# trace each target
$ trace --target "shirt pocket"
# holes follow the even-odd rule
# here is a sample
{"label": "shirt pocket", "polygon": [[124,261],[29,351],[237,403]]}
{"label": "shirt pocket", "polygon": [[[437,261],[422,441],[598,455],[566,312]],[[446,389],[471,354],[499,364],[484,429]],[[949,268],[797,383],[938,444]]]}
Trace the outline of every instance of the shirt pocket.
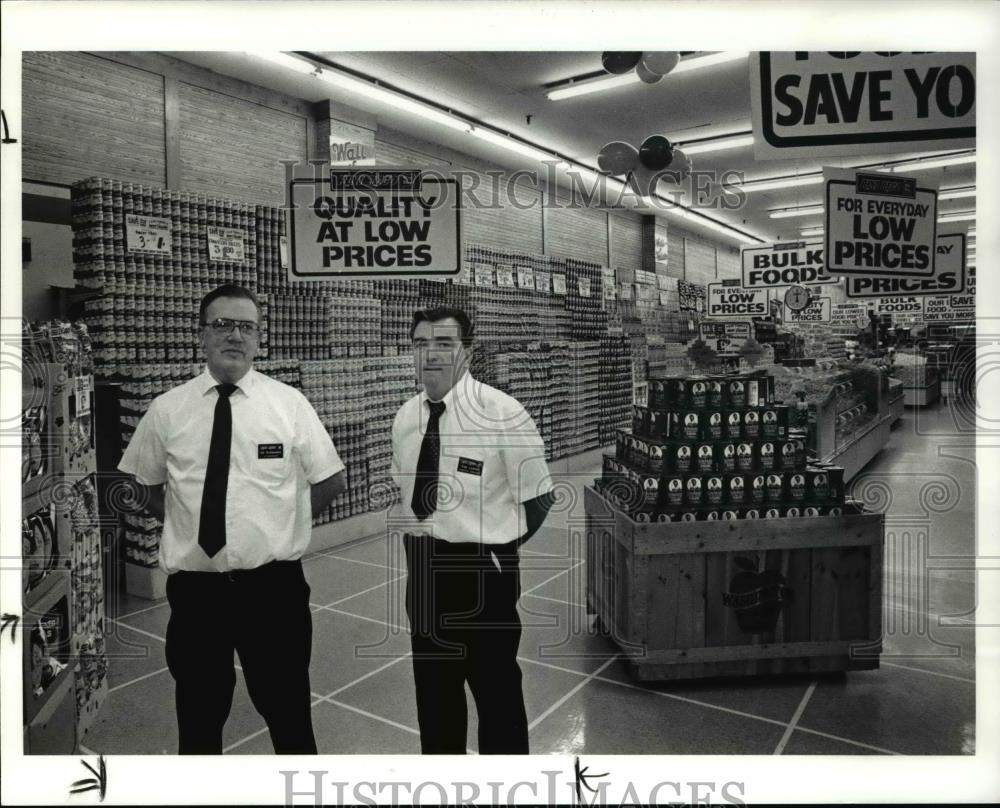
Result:
{"label": "shirt pocket", "polygon": [[495,470],[493,466],[498,460],[495,455],[491,457],[489,450],[482,447],[457,447],[448,450],[448,454],[441,457],[442,484],[452,486],[455,494],[463,502],[473,501],[477,502],[482,499],[486,483]]}
{"label": "shirt pocket", "polygon": [[294,472],[291,455],[293,450],[291,444],[280,437],[264,433],[254,437],[247,447],[247,455],[244,459],[246,469],[251,479],[259,480],[263,484],[270,486],[278,486],[291,479]]}

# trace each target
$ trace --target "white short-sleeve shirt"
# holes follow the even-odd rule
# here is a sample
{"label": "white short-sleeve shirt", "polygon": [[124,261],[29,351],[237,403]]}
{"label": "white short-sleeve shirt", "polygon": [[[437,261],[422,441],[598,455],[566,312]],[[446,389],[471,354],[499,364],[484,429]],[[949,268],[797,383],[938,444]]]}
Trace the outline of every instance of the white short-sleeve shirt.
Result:
{"label": "white short-sleeve shirt", "polygon": [[145,485],[165,484],[165,520],[159,555],[160,565],[166,571],[223,571],[255,568],[275,560],[293,560],[302,556],[309,545],[312,524],[310,486],[345,469],[329,435],[307,399],[297,390],[251,369],[237,384],[238,389],[230,397],[233,424],[226,506],[226,546],[210,559],[198,544],[199,518],[219,383],[207,371],[156,398],[139,423],[118,467]]}
{"label": "white short-sleeve shirt", "polygon": [[411,533],[430,535],[449,542],[509,543],[528,531],[523,503],[552,491],[552,483],[545,457],[544,444],[531,417],[516,399],[465,374],[443,399],[446,409],[439,422],[440,441],[439,488],[437,510],[425,520],[418,520],[411,507],[417,464],[429,414],[427,393],[420,393],[405,403],[395,417],[392,433],[393,454],[392,475],[401,490],[401,504],[393,511],[394,526]]}

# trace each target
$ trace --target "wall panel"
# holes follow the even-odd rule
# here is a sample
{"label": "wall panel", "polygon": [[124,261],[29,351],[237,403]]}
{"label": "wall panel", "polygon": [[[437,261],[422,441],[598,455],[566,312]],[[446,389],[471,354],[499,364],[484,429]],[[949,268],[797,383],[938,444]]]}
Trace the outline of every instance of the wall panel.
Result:
{"label": "wall panel", "polygon": [[89,54],[73,52],[25,52],[22,74],[23,125],[22,134],[23,150],[22,177],[26,179],[66,184],[91,176],[108,177],[122,181],[161,186],[165,184],[164,107],[163,79],[160,75],[118,64]]}
{"label": "wall panel", "polygon": [[685,237],[685,279],[689,282],[704,285],[716,282],[716,276],[715,247],[707,243],[690,237]]}
{"label": "wall panel", "polygon": [[608,265],[608,212],[596,208],[576,207],[570,208],[566,199],[558,199],[553,206],[550,199],[547,195],[544,213],[545,254],[556,257],[573,258],[592,262],[602,265]]}
{"label": "wall panel", "polygon": [[281,204],[285,198],[285,169],[280,160],[295,160],[305,164],[307,154],[307,126],[312,124],[306,118],[184,83],[179,84],[179,108],[180,112],[179,147],[181,189],[221,197],[232,197],[248,202],[262,204]]}
{"label": "wall panel", "polygon": [[608,218],[611,249],[611,266],[625,268],[640,269],[642,265],[642,228],[641,219],[638,214],[616,213],[609,213]]}

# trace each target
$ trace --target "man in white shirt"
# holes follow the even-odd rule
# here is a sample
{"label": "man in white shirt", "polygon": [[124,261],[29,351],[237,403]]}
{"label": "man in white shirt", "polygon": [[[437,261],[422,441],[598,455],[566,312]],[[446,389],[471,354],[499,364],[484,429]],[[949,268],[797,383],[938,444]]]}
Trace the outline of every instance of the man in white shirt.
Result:
{"label": "man in white shirt", "polygon": [[253,293],[242,287],[226,284],[205,295],[200,308],[200,337],[207,361],[206,372],[156,398],[140,422],[118,468],[136,478],[139,501],[165,524],[159,550],[160,565],[167,574],[167,595],[171,610],[166,639],[167,664],[174,679],[180,754],[222,754],[222,731],[230,711],[235,683],[234,652],[238,653],[249,696],[268,726],[276,753],[315,754],[309,675],[312,635],[309,589],[299,560],[309,546],[312,516],[323,510],[344,487],[344,465],[311,405],[300,392],[251,369],[258,346],[261,313]]}
{"label": "man in white shirt", "polygon": [[522,628],[516,608],[520,592],[518,548],[540,528],[551,505],[551,483],[541,438],[530,416],[515,399],[472,378],[468,372],[473,340],[473,323],[462,309],[444,307],[416,312],[411,330],[417,375],[425,390],[401,406],[393,425],[393,476],[403,493],[395,523],[405,525],[404,543],[408,572],[406,604],[409,619],[421,748],[425,754],[465,754],[467,718],[465,687],[467,681],[478,708],[480,754],[528,754],[528,732],[517,653]]}

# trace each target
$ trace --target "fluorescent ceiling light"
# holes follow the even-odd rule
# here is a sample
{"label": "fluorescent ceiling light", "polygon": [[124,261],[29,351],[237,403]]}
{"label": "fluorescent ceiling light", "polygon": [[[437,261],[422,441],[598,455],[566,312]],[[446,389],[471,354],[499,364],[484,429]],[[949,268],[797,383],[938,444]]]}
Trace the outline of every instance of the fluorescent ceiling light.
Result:
{"label": "fluorescent ceiling light", "polygon": [[958,188],[941,190],[938,195],[938,200],[949,200],[961,198],[974,198],[976,195],[976,190],[974,186],[967,188]]}
{"label": "fluorescent ceiling light", "polygon": [[511,151],[536,160],[540,162],[558,160],[554,154],[547,152],[503,134],[477,126],[473,126],[469,129],[471,134],[485,141]]}
{"label": "fluorescent ceiling light", "polygon": [[725,137],[688,144],[681,143],[679,147],[685,155],[690,155],[707,153],[744,147],[753,145],[754,139],[752,135],[739,135]]}
{"label": "fluorescent ceiling light", "polygon": [[[976,153],[944,157],[933,159],[915,160],[890,166],[881,164],[848,167],[844,170],[866,169],[883,171],[891,173],[909,172],[970,163],[974,163],[976,159]],[[821,172],[811,174],[793,177],[753,180],[742,183],[728,183],[727,186],[738,186],[746,193],[773,190],[823,183],[823,176]]]}
{"label": "fluorescent ceiling light", "polygon": [[963,212],[956,212],[939,215],[937,221],[940,223],[959,221],[974,220],[976,217],[976,211],[965,211]]}
{"label": "fluorescent ceiling light", "polygon": [[746,193],[812,185],[821,184],[824,176],[820,173],[797,177],[781,178],[770,180],[755,180],[742,183],[730,183],[730,185],[737,185]]}
{"label": "fluorescent ceiling light", "polygon": [[770,218],[777,219],[811,215],[820,214],[824,211],[824,205],[819,204],[815,205],[811,205],[795,208],[791,208],[769,211]]}
{"label": "fluorescent ceiling light", "polygon": [[245,53],[250,56],[267,61],[271,63],[303,73],[308,74],[315,74],[321,67],[310,61],[294,55],[278,51],[250,51]]}
{"label": "fluorescent ceiling light", "polygon": [[[612,89],[641,82],[634,70],[625,74],[604,76],[594,79],[575,82],[552,89],[547,94],[548,100],[557,101]],[[734,51],[708,54],[700,56],[687,57],[681,60],[668,76],[747,58],[750,53],[742,51]]]}
{"label": "fluorescent ceiling light", "polygon": [[813,228],[805,228],[800,230],[800,235],[804,237],[820,236],[824,234],[824,227],[815,227]]}

